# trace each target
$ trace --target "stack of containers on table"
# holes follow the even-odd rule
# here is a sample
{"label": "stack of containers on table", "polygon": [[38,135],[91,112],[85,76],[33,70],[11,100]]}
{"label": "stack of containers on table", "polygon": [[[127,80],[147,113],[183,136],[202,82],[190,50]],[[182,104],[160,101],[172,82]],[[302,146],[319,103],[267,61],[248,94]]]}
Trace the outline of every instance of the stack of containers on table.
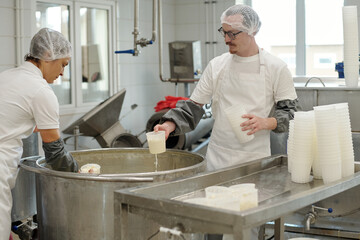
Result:
{"label": "stack of containers on table", "polygon": [[205,197],[193,198],[187,199],[183,201],[191,203],[213,207],[237,211],[241,211],[258,206],[258,190],[256,188],[254,183],[245,183],[233,185],[229,187],[221,186],[212,186],[205,188]]}
{"label": "stack of containers on table", "polygon": [[319,179],[323,179],[324,183],[332,182],[348,176],[354,174],[354,155],[352,139],[351,126],[349,114],[348,103],[339,103],[314,107],[314,111],[300,112],[296,112],[294,119],[290,121],[289,127],[288,150],[288,169],[291,174],[292,181],[298,183],[305,183],[311,181],[312,178]]}

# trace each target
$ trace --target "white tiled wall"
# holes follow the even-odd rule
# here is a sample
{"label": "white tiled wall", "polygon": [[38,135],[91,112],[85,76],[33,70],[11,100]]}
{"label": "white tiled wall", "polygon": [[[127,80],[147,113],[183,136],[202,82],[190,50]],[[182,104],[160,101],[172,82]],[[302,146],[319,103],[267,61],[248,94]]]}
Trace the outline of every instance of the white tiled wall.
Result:
{"label": "white tiled wall", "polygon": [[[127,92],[120,117],[122,125],[131,133],[136,135],[145,129],[147,121],[154,113],[154,108],[158,102],[168,95],[176,96],[176,89],[174,84],[159,81],[158,35],[155,44],[143,48],[139,47],[141,53],[136,57],[129,54],[120,54],[116,56],[118,72],[117,85],[120,89],[125,88]],[[215,55],[228,51],[222,38],[216,31],[216,39],[212,38],[212,31],[217,29],[220,25],[219,20],[222,11],[233,4],[235,0],[227,0],[217,1],[216,5],[208,4],[209,24],[205,23],[205,0],[162,0],[163,33],[163,78],[170,78],[168,43],[173,41],[192,40],[200,40],[202,44],[202,59],[203,69],[214,54],[213,49],[217,49]],[[17,66],[17,51],[21,51],[19,56],[23,57],[27,53],[32,35],[31,10],[31,6],[34,6],[34,0],[19,0],[22,5],[21,14],[21,48],[16,48],[16,0],[0,0],[0,50],[1,54],[0,61],[0,71]],[[133,48],[134,8],[134,0],[117,0],[118,5],[116,21],[118,33],[115,50],[127,50]],[[152,38],[152,0],[140,0],[139,23],[140,38]],[[80,109],[73,115],[63,115],[60,122],[62,130],[86,112]],[[99,147],[94,139],[80,141],[82,148],[94,148]],[[177,91],[180,96],[185,96],[184,84],[178,84]],[[217,44],[206,47],[205,41],[217,41]],[[210,38],[206,40],[205,31],[208,26]],[[138,107],[131,111],[130,106],[137,103]],[[213,5],[217,16],[213,19]],[[194,84],[190,84],[190,91],[194,89]],[[211,52],[206,55],[206,48]],[[140,138],[144,140],[143,134]],[[68,148],[72,150],[71,144]],[[215,18],[215,24],[212,23]]]}
{"label": "white tiled wall", "polygon": [[[141,54],[137,57],[127,54],[118,54],[120,78],[119,79],[119,87],[127,89],[122,115],[127,114],[121,121],[122,125],[134,135],[145,129],[147,121],[154,113],[154,107],[158,101],[163,100],[165,96],[170,95],[175,96],[175,85],[172,83],[161,82],[159,76],[158,39],[155,44],[141,49]],[[205,7],[204,0],[162,0],[163,33],[163,78],[170,78],[168,43],[174,41],[180,41],[201,40],[202,44],[202,56],[203,69],[206,65],[205,52],[206,48],[205,43],[206,39],[205,34]],[[119,0],[119,12],[118,21],[119,31],[118,50],[125,50],[133,48],[133,37],[132,33],[134,24],[133,20],[134,2],[127,0]],[[142,37],[150,38],[152,27],[152,0],[140,0],[139,29]],[[223,10],[232,5],[234,1],[225,0],[216,2],[216,18],[217,23],[213,25],[210,23],[208,27],[214,27],[215,31],[220,27],[219,19]],[[217,41],[218,43],[216,47],[217,55],[228,50],[226,47],[221,36],[216,32]],[[178,84],[178,94],[183,97],[185,93],[183,84]],[[139,106],[129,114],[130,106],[135,103]],[[212,8],[209,8],[209,15],[212,16]],[[194,89],[193,83],[190,87],[191,91]]]}

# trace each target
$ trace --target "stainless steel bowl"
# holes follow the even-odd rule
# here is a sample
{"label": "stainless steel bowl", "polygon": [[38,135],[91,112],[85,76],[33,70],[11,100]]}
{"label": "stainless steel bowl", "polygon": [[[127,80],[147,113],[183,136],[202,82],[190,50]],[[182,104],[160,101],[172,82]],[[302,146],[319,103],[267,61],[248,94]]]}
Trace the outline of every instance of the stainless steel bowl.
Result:
{"label": "stainless steel bowl", "polygon": [[[149,149],[139,148],[128,148],[118,149],[110,148],[70,152],[81,166],[88,163],[96,163],[100,165],[102,174],[96,175],[74,173],[54,171],[46,168],[45,160],[41,159],[37,161],[38,168],[25,164],[21,167],[36,174],[38,220],[39,224],[39,238],[57,240],[70,239],[85,240],[114,239],[114,209],[113,196],[115,190],[159,182],[192,176],[205,170],[205,164],[204,157],[198,154],[179,150],[168,150],[164,153],[158,155],[159,167],[155,173],[155,156],[149,153]],[[132,239],[145,239],[155,232],[158,228],[154,223],[148,222],[139,217],[135,216],[131,219],[132,223],[131,230],[134,234]],[[139,232],[143,232],[145,236],[139,236]]]}

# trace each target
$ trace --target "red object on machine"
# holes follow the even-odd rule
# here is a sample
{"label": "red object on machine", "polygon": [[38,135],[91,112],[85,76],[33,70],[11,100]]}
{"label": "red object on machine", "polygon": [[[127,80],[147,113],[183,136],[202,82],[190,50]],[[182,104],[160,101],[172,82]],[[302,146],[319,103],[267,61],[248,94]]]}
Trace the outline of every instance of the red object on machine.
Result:
{"label": "red object on machine", "polygon": [[182,97],[166,96],[165,97],[166,100],[162,100],[158,102],[156,106],[154,107],[155,111],[155,112],[159,112],[160,110],[167,109],[175,108],[176,107],[176,103],[180,100],[188,100],[189,98]]}

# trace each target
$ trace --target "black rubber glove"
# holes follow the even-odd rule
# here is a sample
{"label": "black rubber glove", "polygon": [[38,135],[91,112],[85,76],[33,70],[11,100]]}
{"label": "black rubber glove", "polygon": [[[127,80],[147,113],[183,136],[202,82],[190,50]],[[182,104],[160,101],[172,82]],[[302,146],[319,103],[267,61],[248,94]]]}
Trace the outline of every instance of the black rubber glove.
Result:
{"label": "black rubber glove", "polygon": [[289,130],[289,121],[295,118],[294,117],[295,112],[301,110],[301,107],[297,99],[293,100],[284,100],[280,101],[276,104],[274,112],[270,115],[273,117],[277,120],[277,126],[273,131],[277,133],[286,132],[290,131]]}
{"label": "black rubber glove", "polygon": [[45,159],[48,167],[49,167],[53,170],[68,172],[78,172],[78,165],[76,161],[71,155],[70,153],[65,150],[63,141],[61,138],[53,142],[47,143],[43,143],[43,149],[45,153]]}
{"label": "black rubber glove", "polygon": [[160,119],[160,124],[168,120],[174,122],[176,125],[176,129],[170,135],[177,135],[189,132],[195,129],[195,128],[201,119],[205,111],[200,105],[190,100],[179,100],[176,105],[176,108],[171,109]]}

